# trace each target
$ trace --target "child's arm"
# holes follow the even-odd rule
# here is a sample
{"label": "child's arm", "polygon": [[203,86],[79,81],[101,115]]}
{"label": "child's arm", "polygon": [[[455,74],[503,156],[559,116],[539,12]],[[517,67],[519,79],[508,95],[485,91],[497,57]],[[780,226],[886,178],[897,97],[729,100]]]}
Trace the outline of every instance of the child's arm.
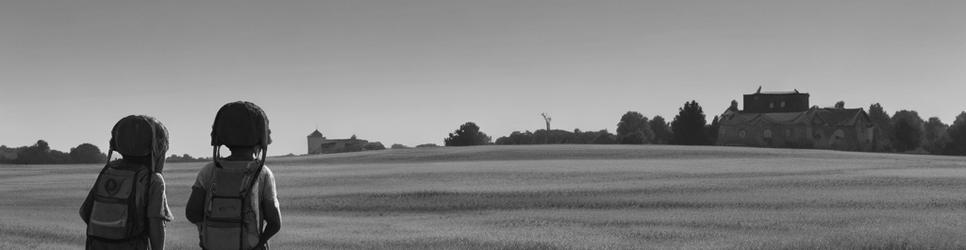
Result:
{"label": "child's arm", "polygon": [[281,225],[280,216],[280,212],[277,206],[266,206],[265,214],[266,226],[265,231],[261,234],[259,242],[257,246],[264,247],[267,243],[270,238],[280,231]]}
{"label": "child's arm", "polygon": [[265,166],[265,181],[262,190],[261,209],[262,207],[263,218],[266,222],[266,227],[262,234],[260,235],[258,247],[264,247],[270,238],[280,231],[281,225],[279,204],[276,193],[276,189],[274,176],[270,170]]}
{"label": "child's arm", "polygon": [[213,168],[212,164],[208,164],[199,171],[195,181],[191,188],[191,192],[185,207],[185,216],[188,221],[196,225],[203,222],[205,214],[205,205],[207,197],[207,192],[205,183],[209,182],[210,172]]}
{"label": "child's arm", "polygon": [[149,220],[149,234],[151,249],[156,249],[160,250],[164,249],[165,231],[165,221],[162,220],[162,218],[155,217],[151,217]]}
{"label": "child's arm", "polygon": [[186,205],[185,210],[185,215],[188,221],[195,224],[202,222],[204,218],[204,204],[205,200],[206,192],[203,188],[197,187],[192,187],[192,190]]}
{"label": "child's arm", "polygon": [[148,212],[147,217],[148,221],[147,230],[150,241],[151,249],[164,249],[165,233],[165,224],[167,221],[171,221],[172,217],[166,200],[164,179],[160,174],[156,173],[152,175],[153,180],[149,189]]}

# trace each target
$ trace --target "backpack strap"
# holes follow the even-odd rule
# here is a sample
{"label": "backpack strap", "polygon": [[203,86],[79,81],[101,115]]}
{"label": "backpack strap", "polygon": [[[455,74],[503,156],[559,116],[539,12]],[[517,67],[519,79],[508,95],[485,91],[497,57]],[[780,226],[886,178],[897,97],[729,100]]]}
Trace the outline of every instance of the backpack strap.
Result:
{"label": "backpack strap", "polygon": [[[147,234],[150,238],[150,230],[151,230],[149,213],[150,209],[151,195],[151,191],[153,187],[153,181],[154,183],[153,177],[156,172],[153,168],[147,168],[148,172],[147,176],[148,180],[145,188],[143,197],[144,201],[144,211],[142,211],[144,216],[144,221],[143,223],[144,229],[142,233]],[[144,171],[143,169],[138,172]]]}
{"label": "backpack strap", "polygon": [[[141,194],[143,201],[144,207],[142,211],[140,211],[143,218],[141,228],[141,232],[134,232],[137,234],[132,234],[132,239],[141,236],[148,236],[150,231],[150,220],[148,214],[151,197],[150,197],[153,181],[154,170],[149,166],[137,163],[127,163],[130,164],[134,164],[138,166],[135,172],[135,183],[139,183],[138,176],[146,171],[147,172],[143,177],[147,178],[146,184],[142,187]],[[136,190],[133,190],[131,195],[137,195],[138,191],[139,185],[135,185],[132,187]],[[133,203],[132,211],[137,205],[137,197],[133,197],[131,201]]]}
{"label": "backpack strap", "polygon": [[245,195],[247,195],[250,193],[258,179],[259,179],[260,175],[261,172],[264,167],[265,163],[265,157],[266,153],[263,152],[262,158],[258,165],[257,169],[256,169],[252,178],[249,183],[248,187],[245,191]]}

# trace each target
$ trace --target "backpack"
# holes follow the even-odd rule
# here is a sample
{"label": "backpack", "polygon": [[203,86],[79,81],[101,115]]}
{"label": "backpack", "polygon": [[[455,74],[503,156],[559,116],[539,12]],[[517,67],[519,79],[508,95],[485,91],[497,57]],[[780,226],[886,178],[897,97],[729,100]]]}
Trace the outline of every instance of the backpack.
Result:
{"label": "backpack", "polygon": [[[251,206],[251,191],[261,172],[262,168],[262,163],[253,171],[249,168],[243,169],[225,169],[216,159],[210,186],[206,196],[206,204],[204,220],[202,224],[202,246],[206,249],[230,249],[234,250],[248,248],[247,230],[246,232],[247,223],[255,219]],[[249,182],[243,182],[248,177]]]}
{"label": "backpack", "polygon": [[[116,123],[111,132],[112,136],[109,145],[107,163],[98,176],[89,194],[92,198],[91,208],[87,228],[87,235],[94,238],[111,241],[123,241],[146,235],[147,229],[147,198],[152,179],[151,175],[156,172],[160,173],[163,163],[163,155],[167,148],[167,136],[166,129],[158,122],[151,117],[131,115],[123,118]],[[150,158],[151,163],[147,165],[135,163],[125,160],[111,162],[112,155],[115,150],[125,156],[145,156]]]}
{"label": "backpack", "polygon": [[141,165],[132,165],[123,162],[119,164],[110,164],[101,171],[91,191],[92,203],[87,231],[87,235],[94,238],[111,241],[121,241],[131,239],[145,235],[147,226],[146,217],[148,187],[150,187],[150,171],[148,167]]}

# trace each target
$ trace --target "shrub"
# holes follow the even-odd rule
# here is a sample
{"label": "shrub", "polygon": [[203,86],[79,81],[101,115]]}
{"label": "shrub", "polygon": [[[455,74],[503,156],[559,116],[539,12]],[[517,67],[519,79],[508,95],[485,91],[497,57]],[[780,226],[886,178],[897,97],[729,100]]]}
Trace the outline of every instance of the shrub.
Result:
{"label": "shrub", "polygon": [[469,146],[490,144],[491,138],[480,130],[479,126],[472,122],[468,122],[460,126],[460,128],[449,134],[449,137],[444,139],[445,146]]}

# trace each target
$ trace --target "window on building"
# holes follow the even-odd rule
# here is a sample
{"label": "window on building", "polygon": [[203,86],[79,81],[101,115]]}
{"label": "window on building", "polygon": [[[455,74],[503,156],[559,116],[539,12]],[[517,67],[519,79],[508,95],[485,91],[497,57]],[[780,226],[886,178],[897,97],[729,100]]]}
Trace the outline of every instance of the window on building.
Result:
{"label": "window on building", "polygon": [[780,106],[781,108],[785,108],[786,107],[786,103],[785,101],[781,101]]}
{"label": "window on building", "polygon": [[739,138],[745,138],[746,134],[746,132],[743,128],[742,130],[739,130],[738,133]]}
{"label": "window on building", "polygon": [[769,108],[774,109],[775,107],[775,106],[774,102],[770,102],[769,104]]}
{"label": "window on building", "polygon": [[772,138],[773,134],[772,136],[772,131],[769,129],[765,129],[763,132],[763,138],[769,139]]}
{"label": "window on building", "polygon": [[791,138],[792,136],[792,130],[788,128],[786,128],[785,131],[785,138]]}

